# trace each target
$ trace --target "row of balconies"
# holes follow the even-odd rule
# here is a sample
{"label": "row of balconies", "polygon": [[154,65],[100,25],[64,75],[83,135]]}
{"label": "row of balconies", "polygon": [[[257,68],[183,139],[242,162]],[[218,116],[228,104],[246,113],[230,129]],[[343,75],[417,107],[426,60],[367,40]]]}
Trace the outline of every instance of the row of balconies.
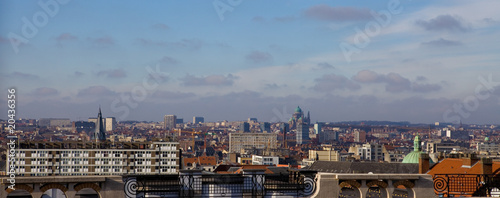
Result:
{"label": "row of balconies", "polygon": [[[25,161],[18,161],[17,160],[16,165],[44,165],[49,166],[70,165],[90,165],[89,161],[71,161],[55,162],[55,163],[47,161],[46,162],[34,161],[33,161],[29,164],[25,163]],[[94,165],[125,165],[128,163],[121,161],[95,161]],[[153,165],[177,165],[177,161],[169,161],[167,162],[155,162]],[[130,162],[130,165],[152,165],[152,162],[150,161],[145,161],[141,162]]]}
{"label": "row of balconies", "polygon": [[31,172],[26,172],[25,169],[19,169],[18,175],[23,175],[30,174],[34,176],[46,176],[55,174],[56,175],[120,175],[128,173],[141,174],[169,174],[178,172],[178,167],[171,167],[165,168],[157,169],[153,172],[151,168],[145,168],[133,169],[129,171],[125,169],[119,168],[108,168],[110,169],[104,168],[96,169],[92,172],[89,172],[89,169],[81,168],[83,169],[64,169],[53,171],[50,169],[37,170],[37,169],[33,170],[33,168]]}

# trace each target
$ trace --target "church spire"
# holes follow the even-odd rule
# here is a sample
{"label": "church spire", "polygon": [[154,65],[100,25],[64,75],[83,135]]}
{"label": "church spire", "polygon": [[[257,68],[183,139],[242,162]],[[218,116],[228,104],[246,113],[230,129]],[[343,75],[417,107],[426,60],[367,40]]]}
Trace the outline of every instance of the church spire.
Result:
{"label": "church spire", "polygon": [[100,106],[99,105],[99,110],[96,124],[95,129],[94,136],[94,140],[97,141],[101,142],[106,141],[106,137],[103,120]]}

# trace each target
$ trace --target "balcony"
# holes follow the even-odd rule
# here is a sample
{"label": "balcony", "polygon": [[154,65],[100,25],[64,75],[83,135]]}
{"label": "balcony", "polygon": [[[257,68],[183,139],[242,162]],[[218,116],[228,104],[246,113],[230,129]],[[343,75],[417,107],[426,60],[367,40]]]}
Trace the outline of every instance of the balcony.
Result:
{"label": "balcony", "polygon": [[[251,170],[242,172],[244,174],[203,174],[199,171],[183,171],[179,174],[165,176],[149,175],[130,175],[125,177],[125,195],[135,195],[130,197],[137,197],[153,195],[188,197],[302,197],[386,197],[390,198],[407,197],[413,198],[424,197],[437,197],[433,190],[433,181],[431,176],[426,174],[351,174],[317,173],[314,171],[306,171],[302,170],[292,171],[287,175],[271,174],[264,174],[262,170]],[[136,186],[136,191],[131,192],[127,186]]]}

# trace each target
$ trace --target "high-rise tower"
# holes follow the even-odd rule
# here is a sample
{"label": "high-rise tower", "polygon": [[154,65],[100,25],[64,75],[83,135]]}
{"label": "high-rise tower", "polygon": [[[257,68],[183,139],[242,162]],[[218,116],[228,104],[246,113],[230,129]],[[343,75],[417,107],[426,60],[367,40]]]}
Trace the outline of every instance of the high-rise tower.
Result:
{"label": "high-rise tower", "polygon": [[99,111],[95,128],[94,136],[94,140],[97,141],[101,142],[106,141],[106,137],[104,125],[101,110],[100,106],[99,108]]}
{"label": "high-rise tower", "polygon": [[175,129],[176,128],[177,118],[175,115],[165,115],[164,118],[164,129],[169,130]]}

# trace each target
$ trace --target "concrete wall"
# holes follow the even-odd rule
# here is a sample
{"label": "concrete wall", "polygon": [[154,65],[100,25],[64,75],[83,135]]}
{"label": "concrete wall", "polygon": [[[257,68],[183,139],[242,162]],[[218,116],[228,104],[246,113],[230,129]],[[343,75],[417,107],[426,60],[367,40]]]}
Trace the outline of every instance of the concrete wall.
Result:
{"label": "concrete wall", "polygon": [[[44,193],[41,189],[44,185],[51,184],[63,185],[67,189],[64,193],[67,198],[73,198],[78,193],[75,189],[76,185],[81,184],[87,184],[98,185],[100,189],[98,192],[101,198],[116,197],[125,197],[124,188],[124,183],[121,176],[57,176],[55,177],[51,176],[46,177],[16,177],[16,184],[15,188],[22,189],[23,186],[27,186],[28,188],[32,188],[31,194],[33,198],[40,198]],[[6,180],[8,178],[2,178],[2,182],[0,184],[0,197],[3,198],[8,196],[9,192],[5,190],[9,184]]]}
{"label": "concrete wall", "polygon": [[413,181],[414,186],[410,189],[413,195],[408,196],[414,198],[427,197],[425,198],[438,197],[434,192],[433,185],[433,181],[431,176],[426,174],[346,174],[324,173],[318,173],[317,175],[316,192],[311,197],[319,198],[326,197],[338,197],[341,189],[340,184],[343,181],[357,181],[360,186],[358,189],[362,198],[366,197],[369,187],[367,183],[374,181],[383,181],[387,185],[385,188],[381,188],[383,193],[389,198],[392,198],[392,194],[395,189],[393,185],[395,182],[408,180],[409,181]]}

